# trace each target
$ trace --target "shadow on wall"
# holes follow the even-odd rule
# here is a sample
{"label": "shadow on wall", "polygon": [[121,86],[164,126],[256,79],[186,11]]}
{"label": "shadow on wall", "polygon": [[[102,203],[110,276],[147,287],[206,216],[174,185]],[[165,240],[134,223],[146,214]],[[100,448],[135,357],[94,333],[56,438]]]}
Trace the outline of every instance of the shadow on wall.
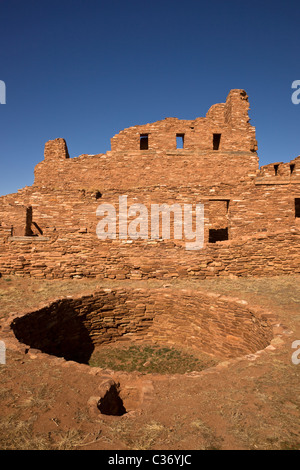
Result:
{"label": "shadow on wall", "polygon": [[85,315],[81,315],[69,306],[69,301],[66,299],[54,303],[50,311],[48,307],[16,319],[12,322],[11,327],[16,337],[20,342],[30,346],[32,348],[40,350],[45,353],[81,363],[87,364],[94,350],[94,345],[91,339],[89,331],[86,325],[86,319]]}

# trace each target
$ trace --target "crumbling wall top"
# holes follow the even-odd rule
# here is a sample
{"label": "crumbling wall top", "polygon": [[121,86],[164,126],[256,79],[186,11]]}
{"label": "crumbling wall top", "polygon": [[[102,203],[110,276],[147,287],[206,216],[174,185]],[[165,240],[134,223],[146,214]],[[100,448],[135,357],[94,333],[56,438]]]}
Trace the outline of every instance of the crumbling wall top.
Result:
{"label": "crumbling wall top", "polygon": [[58,139],[46,141],[44,153],[45,160],[50,160],[65,159],[70,158],[67,146],[65,139],[61,138],[56,138]]}

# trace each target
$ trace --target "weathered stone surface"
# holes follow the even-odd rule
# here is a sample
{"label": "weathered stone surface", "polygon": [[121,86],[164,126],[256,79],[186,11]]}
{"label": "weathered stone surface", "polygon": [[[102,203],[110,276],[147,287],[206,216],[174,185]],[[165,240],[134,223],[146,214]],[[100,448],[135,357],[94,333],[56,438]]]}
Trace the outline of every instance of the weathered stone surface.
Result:
{"label": "weathered stone surface", "polygon": [[[248,112],[249,106],[247,94],[242,90],[231,90],[225,103],[212,106],[205,117],[189,121],[172,118],[123,130],[111,139],[111,150],[104,155],[83,155],[70,159],[66,143],[62,138],[46,142],[44,161],[36,165],[34,185],[0,198],[0,273],[49,279],[93,277],[115,279],[133,279],[191,277],[199,278],[223,276],[242,276],[299,273],[300,223],[300,156],[288,163],[277,163],[259,168],[255,129],[249,122]],[[185,249],[185,240],[175,240],[172,226],[170,240],[99,240],[96,235],[97,218],[96,210],[100,203],[110,203],[117,208],[120,195],[128,195],[128,204],[141,203],[150,209],[151,204],[190,204],[203,203],[205,208],[204,249],[192,252]],[[148,134],[148,150],[140,149],[140,137]],[[182,149],[176,149],[176,135],[184,136]],[[216,150],[216,135],[221,136]]]}
{"label": "weathered stone surface", "polygon": [[[126,289],[115,289],[111,294],[101,289],[90,296],[59,300],[36,311],[14,319],[12,328],[18,340],[23,343],[47,353],[63,357],[68,360],[74,360],[86,364],[95,348],[112,343],[127,340],[162,344],[170,346],[189,347],[222,358],[232,358],[262,350],[269,345],[274,335],[272,316],[235,299],[192,290],[179,290],[169,289],[167,295],[165,289]],[[101,382],[100,387],[104,394],[112,384],[111,379],[107,378]],[[141,310],[141,305],[147,302],[156,306],[151,313]],[[105,304],[105,310],[100,306]]]}

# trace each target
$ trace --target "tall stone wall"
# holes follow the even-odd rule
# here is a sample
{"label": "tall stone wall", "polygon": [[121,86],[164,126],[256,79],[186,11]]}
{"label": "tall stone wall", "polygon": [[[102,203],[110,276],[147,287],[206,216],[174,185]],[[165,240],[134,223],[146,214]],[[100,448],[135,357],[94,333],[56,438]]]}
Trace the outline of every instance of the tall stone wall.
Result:
{"label": "tall stone wall", "polygon": [[[129,128],[122,131],[111,139],[111,150],[105,154],[84,155],[70,160],[65,141],[61,138],[48,142],[45,147],[45,159],[35,168],[35,185],[56,188],[98,188],[104,190],[121,188],[125,190],[141,187],[151,187],[155,185],[204,185],[208,187],[217,183],[231,184],[235,185],[241,180],[255,177],[259,172],[255,128],[250,125],[248,113],[249,106],[248,97],[243,90],[233,90],[229,93],[226,103],[212,107],[205,118],[198,118],[192,121],[169,118],[153,123]],[[147,149],[141,149],[141,136],[147,136]],[[183,148],[177,148],[177,136],[183,136]],[[221,137],[217,147],[215,149],[214,138],[217,134]]]}
{"label": "tall stone wall", "polygon": [[[289,272],[296,272],[299,260],[294,247],[298,247],[298,235],[300,224],[300,156],[286,164],[280,163],[259,167],[254,127],[249,122],[249,103],[247,94],[242,90],[231,90],[225,103],[217,104],[210,108],[205,118],[197,118],[191,121],[170,118],[150,124],[128,128],[112,138],[112,149],[105,154],[87,155],[70,158],[65,140],[61,138],[46,142],[44,160],[36,166],[34,186],[0,198],[0,241],[2,249],[0,256],[0,272],[46,277],[102,276],[123,278],[188,276],[193,275],[206,276],[235,274],[239,275]],[[99,241],[95,232],[99,219],[96,215],[97,207],[102,203],[111,204],[119,211],[119,197],[126,195],[128,207],[135,203],[143,204],[150,214],[152,204],[177,204],[204,205],[204,248],[192,254],[185,250],[186,239],[179,240],[174,235],[172,226],[169,240],[121,240]],[[280,245],[279,261],[271,261],[277,250],[276,242]],[[182,138],[183,148],[177,148],[177,137]],[[141,141],[147,135],[147,148]],[[230,242],[215,243],[228,238]],[[276,232],[287,233],[282,238]]]}

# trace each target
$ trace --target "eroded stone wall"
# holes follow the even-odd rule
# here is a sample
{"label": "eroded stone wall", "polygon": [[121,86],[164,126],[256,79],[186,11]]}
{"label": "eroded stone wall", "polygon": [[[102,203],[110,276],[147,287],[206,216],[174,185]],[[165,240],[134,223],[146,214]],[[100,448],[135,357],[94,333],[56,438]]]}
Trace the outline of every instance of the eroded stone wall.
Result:
{"label": "eroded stone wall", "polygon": [[[135,126],[122,131],[112,139],[112,150],[105,154],[91,155],[70,158],[66,142],[60,138],[46,143],[44,161],[38,164],[35,170],[35,182],[33,186],[0,198],[0,273],[49,278],[60,277],[95,276],[124,279],[131,278],[194,276],[206,277],[214,275],[251,275],[271,273],[298,272],[299,261],[300,195],[300,156],[286,164],[271,164],[259,169],[254,127],[250,124],[248,115],[249,105],[247,94],[242,90],[231,90],[225,103],[212,106],[205,117],[190,121],[170,118],[143,126]],[[129,206],[135,203],[144,204],[150,214],[152,204],[204,205],[204,248],[194,253],[185,250],[187,240],[177,240],[171,228],[170,239],[163,241],[143,240],[101,241],[96,236],[97,219],[96,210],[101,203],[112,204],[118,212],[119,197],[125,195]],[[140,137],[148,134],[148,150],[140,150]],[[176,135],[183,136],[183,149],[176,149]],[[221,136],[218,149],[213,150],[215,135]],[[220,237],[230,241],[213,246]]]}
{"label": "eroded stone wall", "polygon": [[211,244],[199,251],[188,251],[182,246],[176,246],[174,242],[162,241],[135,241],[129,240],[121,242],[117,240],[103,241],[97,240],[94,235],[77,231],[67,236],[58,236],[54,239],[41,237],[34,239],[7,239],[7,234],[0,231],[1,250],[0,255],[1,275],[13,274],[45,279],[62,278],[95,277],[113,279],[140,279],[202,278],[225,276],[261,276],[299,273],[300,233],[299,228],[288,231],[275,233],[265,233],[226,242]]}

